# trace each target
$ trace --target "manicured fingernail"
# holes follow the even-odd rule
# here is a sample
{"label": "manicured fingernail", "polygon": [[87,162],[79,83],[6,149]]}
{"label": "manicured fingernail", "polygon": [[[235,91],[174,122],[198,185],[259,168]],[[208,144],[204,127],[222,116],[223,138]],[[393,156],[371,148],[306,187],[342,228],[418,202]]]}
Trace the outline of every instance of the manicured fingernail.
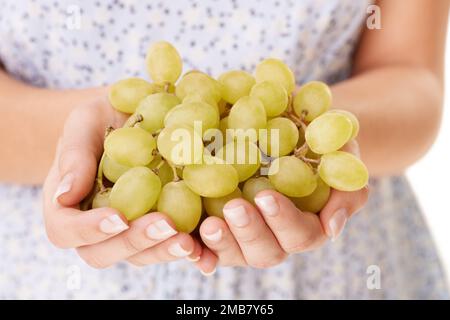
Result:
{"label": "manicured fingernail", "polygon": [[191,254],[191,251],[186,251],[179,243],[175,243],[171,245],[170,245],[168,249],[169,253],[174,256],[177,257],[185,257]]}
{"label": "manicured fingernail", "polygon": [[250,220],[248,215],[244,207],[242,206],[237,206],[239,207],[229,208],[225,208],[223,209],[224,215],[234,226],[239,227],[244,227],[249,224]]}
{"label": "manicured fingernail", "polygon": [[346,209],[338,209],[333,215],[329,222],[329,228],[331,232],[331,237],[332,241],[335,241],[339,236],[344,228],[347,221],[347,218],[348,214]]}
{"label": "manicured fingernail", "polygon": [[270,196],[257,197],[255,198],[255,202],[264,215],[271,217],[275,216],[278,214],[279,210],[279,206],[275,200],[274,197],[269,195]]}
{"label": "manicured fingernail", "polygon": [[207,277],[214,275],[216,271],[216,269],[215,267],[212,271],[208,272],[206,272],[201,269],[200,270],[201,274]]}
{"label": "manicured fingernail", "polygon": [[54,204],[57,204],[59,196],[60,196],[65,193],[66,193],[71,190],[74,179],[74,175],[72,173],[68,173],[62,178],[56,190],[52,200]]}
{"label": "manicured fingernail", "polygon": [[149,225],[146,230],[146,233],[148,237],[154,240],[162,240],[167,239],[172,236],[178,233],[177,232],[177,231],[172,228],[165,220],[159,220]]}
{"label": "manicured fingernail", "polygon": [[200,256],[198,256],[194,258],[193,258],[189,256],[185,258],[187,259],[187,260],[192,262],[196,262],[200,260]]}
{"label": "manicured fingernail", "polygon": [[212,242],[219,242],[222,238],[222,231],[223,230],[219,229],[215,232],[210,234],[203,233],[203,237],[208,240]]}
{"label": "manicured fingernail", "polygon": [[115,234],[123,231],[129,228],[129,226],[117,215],[112,215],[100,221],[100,229],[103,233],[110,234]]}

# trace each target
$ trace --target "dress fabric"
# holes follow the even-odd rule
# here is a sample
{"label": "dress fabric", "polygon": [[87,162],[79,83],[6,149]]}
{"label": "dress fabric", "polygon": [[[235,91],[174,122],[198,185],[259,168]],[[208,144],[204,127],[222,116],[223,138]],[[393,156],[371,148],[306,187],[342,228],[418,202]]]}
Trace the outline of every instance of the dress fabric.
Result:
{"label": "dress fabric", "polygon": [[[147,1],[120,0],[94,1],[54,0],[28,1],[0,0],[0,60],[8,72],[18,79],[36,86],[51,88],[82,88],[111,83],[124,77],[135,76],[145,77],[144,56],[149,43],[163,39],[173,43],[183,56],[184,70],[201,69],[215,76],[226,70],[241,69],[252,71],[260,60],[267,57],[282,58],[294,71],[298,84],[311,80],[321,80],[331,83],[347,78],[351,67],[351,60],[358,38],[368,16],[367,9],[372,0],[265,0],[227,1],[211,0]],[[338,240],[312,252],[293,255],[283,264],[267,270],[244,268],[219,268],[214,276],[205,278],[187,261],[137,268],[122,262],[106,270],[92,270],[71,250],[56,249],[47,241],[42,219],[41,188],[0,183],[0,299],[30,298],[69,299],[304,299],[412,299],[429,298],[445,299],[449,297],[440,263],[431,237],[407,180],[403,176],[370,180],[371,193],[368,205],[350,220],[343,234]]]}

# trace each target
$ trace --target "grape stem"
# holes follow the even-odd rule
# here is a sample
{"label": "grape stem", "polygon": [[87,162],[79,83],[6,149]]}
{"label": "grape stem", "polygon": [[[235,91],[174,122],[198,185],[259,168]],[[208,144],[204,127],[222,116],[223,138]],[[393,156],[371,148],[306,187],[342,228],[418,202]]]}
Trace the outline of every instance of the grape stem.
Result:
{"label": "grape stem", "polygon": [[311,159],[304,156],[298,156],[299,159],[307,163],[309,163],[319,165],[320,163],[320,159]]}
{"label": "grape stem", "polygon": [[128,119],[128,120],[125,126],[123,127],[133,127],[140,122],[144,121],[143,120],[143,116],[140,114],[136,114],[132,116]]}
{"label": "grape stem", "polygon": [[305,156],[309,149],[309,148],[306,142],[304,142],[304,143],[301,147],[297,148],[294,150],[294,154],[296,157],[301,156]]}
{"label": "grape stem", "polygon": [[166,162],[167,161],[163,160],[153,169],[151,170],[156,174],[158,174],[160,169]]}
{"label": "grape stem", "polygon": [[168,163],[172,170],[174,178],[173,176],[173,182],[177,182],[180,181],[180,177],[179,179],[176,169],[176,166],[171,163],[168,160],[167,164]]}
{"label": "grape stem", "polygon": [[114,129],[114,127],[110,126],[108,126],[105,130],[104,138],[106,139],[109,135]]}

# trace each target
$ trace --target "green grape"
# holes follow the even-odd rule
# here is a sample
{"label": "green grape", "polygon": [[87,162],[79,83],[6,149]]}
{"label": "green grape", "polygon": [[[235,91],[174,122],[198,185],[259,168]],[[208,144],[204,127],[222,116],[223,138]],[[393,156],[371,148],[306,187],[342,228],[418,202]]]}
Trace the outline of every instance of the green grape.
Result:
{"label": "green grape", "polygon": [[189,233],[193,231],[199,223],[202,212],[202,202],[200,196],[189,189],[185,181],[179,181],[175,182],[171,182],[165,185],[162,190],[157,205],[157,210],[168,215],[175,225],[177,230],[181,232]]}
{"label": "green grape", "polygon": [[278,116],[284,112],[288,106],[289,98],[285,88],[280,84],[276,82],[272,81],[265,81],[257,83],[251,90],[250,96],[259,99],[263,104],[268,118],[269,117],[274,117]]}
{"label": "green grape", "polygon": [[322,156],[318,169],[319,174],[324,182],[333,188],[338,190],[352,192],[360,189],[367,185],[369,177],[368,170],[362,161],[353,155],[349,153],[341,151],[336,151],[334,152],[328,153]]}
{"label": "green grape", "polygon": [[149,49],[147,53],[146,60],[146,64],[147,70],[150,76],[154,82],[159,83],[169,83],[174,84],[179,77],[182,71],[182,61],[180,56],[176,49],[168,42],[161,41],[153,44]]}
{"label": "green grape", "polygon": [[186,125],[194,127],[194,122],[197,121],[202,124],[202,128],[203,132],[209,129],[214,128],[218,128],[220,120],[217,108],[207,103],[199,101],[201,102],[192,102],[184,103],[175,107],[167,113],[164,122],[165,126],[177,126]]}
{"label": "green grape", "polygon": [[311,81],[302,86],[295,97],[293,102],[293,106],[295,113],[299,116],[305,115],[304,119],[308,122],[310,122],[327,111],[330,107],[332,102],[332,97],[331,92],[329,88],[325,83],[317,81]]}
{"label": "green grape", "polygon": [[236,188],[233,192],[229,194],[222,197],[214,198],[203,198],[203,205],[206,211],[209,216],[215,216],[223,219],[224,217],[223,213],[223,209],[227,202],[237,198],[240,198],[242,194],[239,188]]}
{"label": "green grape", "polygon": [[233,140],[227,144],[217,152],[216,157],[221,159],[225,161],[225,163],[232,165],[236,170],[238,174],[239,178],[239,183],[246,180],[256,173],[256,172],[260,167],[260,159],[261,157],[259,148],[252,142],[247,139],[243,140],[238,138],[237,140]]}
{"label": "green grape", "polygon": [[108,98],[112,106],[118,111],[130,114],[134,113],[139,104],[143,99],[157,91],[157,87],[153,84],[139,78],[127,78],[119,81],[113,84],[110,89]]}
{"label": "green grape", "polygon": [[175,165],[188,165],[202,162],[203,152],[203,146],[202,137],[192,127],[184,125],[185,126],[179,126],[165,127],[158,136],[157,142],[158,150],[163,157]]}
{"label": "green grape", "polygon": [[205,97],[197,93],[189,93],[189,94],[185,96],[182,102],[183,102],[183,104],[191,102],[204,102],[213,106],[219,111],[219,107],[217,102],[210,96],[205,96]]}
{"label": "green grape", "polygon": [[161,190],[161,182],[157,175],[148,168],[146,167],[134,167],[129,170],[119,178],[112,188],[110,195],[110,203],[111,207],[117,209],[126,216],[128,220],[134,220],[149,212],[157,200]]}
{"label": "green grape", "polygon": [[324,207],[328,201],[330,194],[330,188],[322,179],[318,178],[317,186],[313,193],[307,196],[303,197],[296,197],[298,198],[292,197],[290,198],[297,208],[303,211],[309,212],[316,213],[320,212]]}
{"label": "green grape", "polygon": [[242,194],[243,192],[243,198],[255,205],[255,201],[254,200],[256,196],[260,191],[267,190],[275,190],[274,186],[271,183],[268,178],[264,177],[259,177],[255,178],[251,178],[244,183]]}
{"label": "green grape", "polygon": [[358,135],[360,127],[359,122],[356,116],[352,113],[346,110],[334,109],[335,110],[331,110],[330,113],[337,113],[342,114],[348,117],[348,119],[352,122],[353,128],[352,132],[350,140],[351,139],[355,139]]}
{"label": "green grape", "polygon": [[248,97],[243,97],[237,101],[231,109],[228,118],[228,126],[230,129],[234,129],[253,130],[257,140],[258,130],[266,128],[267,122],[266,117],[266,113],[263,105],[259,99]]}
{"label": "green grape", "polygon": [[252,75],[244,71],[235,70],[226,72],[221,75],[218,80],[222,86],[222,96],[225,101],[232,104],[236,103],[241,97],[248,96],[252,87],[254,86],[255,80]]}
{"label": "green grape", "polygon": [[96,208],[109,207],[110,205],[110,201],[109,199],[111,191],[111,188],[105,188],[107,189],[98,192],[95,196],[92,203],[92,208]]}
{"label": "green grape", "polygon": [[227,195],[237,188],[239,181],[238,173],[232,165],[225,164],[224,161],[218,158],[205,155],[203,164],[197,164],[186,166],[183,171],[183,179],[192,191],[204,197],[221,197]]}
{"label": "green grape", "polygon": [[219,102],[221,98],[221,92],[220,85],[216,80],[212,78],[208,75],[200,72],[190,72],[185,74],[179,82],[176,88],[176,95],[182,100],[190,94],[195,93],[201,96],[205,99],[211,99],[215,101],[215,102]]}
{"label": "green grape", "polygon": [[110,158],[106,155],[105,156],[103,160],[103,166],[102,168],[104,176],[110,181],[114,183],[118,180],[120,176],[130,169],[130,167],[128,166],[120,165],[122,164],[116,162]]}
{"label": "green grape", "polygon": [[317,185],[317,178],[312,169],[309,165],[294,156],[283,156],[285,157],[278,158],[273,161],[269,169],[269,180],[276,190],[290,197],[303,197],[311,194],[315,189]]}
{"label": "green grape", "polygon": [[137,126],[144,129],[152,134],[157,132],[164,127],[164,119],[167,113],[174,107],[181,103],[178,97],[172,94],[166,93],[157,93],[149,96],[140,102],[139,106],[137,108],[135,113],[143,116],[143,121],[142,121],[135,126]]}
{"label": "green grape", "polygon": [[269,120],[267,123],[267,130],[266,134],[261,134],[259,144],[261,151],[270,156],[273,157],[285,156],[292,152],[295,148],[299,139],[299,132],[297,127],[294,122],[289,119],[280,117]]}
{"label": "green grape", "polygon": [[333,113],[326,113],[313,120],[308,126],[305,133],[306,142],[313,152],[320,154],[324,154],[338,150],[346,144],[350,139],[353,131],[353,127],[352,123],[347,116],[337,113]]}
{"label": "green grape", "polygon": [[133,127],[131,128],[120,128],[113,131],[106,137],[104,144],[105,153],[109,158],[122,165],[130,167],[141,166],[147,165],[153,158],[153,152],[156,147],[156,142],[152,135],[141,128]]}
{"label": "green grape", "polygon": [[223,138],[224,142],[226,138],[226,131],[228,128],[228,116],[221,119],[219,125],[219,130],[221,131]]}
{"label": "green grape", "polygon": [[273,81],[278,83],[283,86],[286,90],[288,95],[292,93],[295,88],[295,80],[294,76],[292,72],[286,64],[282,61],[277,59],[270,58],[263,61],[256,67],[255,74],[256,82],[258,83],[266,81]]}
{"label": "green grape", "polygon": [[[157,174],[161,181],[162,186],[163,186],[170,182],[174,180],[174,174],[172,169],[168,163],[159,155],[157,155],[150,164],[147,165],[147,167],[153,170],[157,170],[156,174]],[[163,161],[165,162],[161,164],[162,160]]]}

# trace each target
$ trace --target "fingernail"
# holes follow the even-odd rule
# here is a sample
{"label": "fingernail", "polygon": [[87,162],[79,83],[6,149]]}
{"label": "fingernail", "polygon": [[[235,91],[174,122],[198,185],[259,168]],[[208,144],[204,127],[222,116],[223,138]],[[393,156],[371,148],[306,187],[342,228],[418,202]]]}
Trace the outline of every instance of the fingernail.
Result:
{"label": "fingernail", "polygon": [[239,207],[229,208],[225,208],[223,209],[224,215],[231,223],[237,227],[244,227],[249,224],[250,220],[248,215],[244,207],[242,206],[237,206]]}
{"label": "fingernail", "polygon": [[185,257],[191,254],[191,251],[186,251],[179,243],[175,243],[171,245],[170,245],[168,249],[169,253],[174,256],[177,257]]}
{"label": "fingernail", "polygon": [[104,219],[100,222],[100,229],[103,233],[110,234],[115,234],[123,231],[129,228],[129,226],[125,223],[123,221],[119,216],[115,214],[108,217]]}
{"label": "fingernail", "polygon": [[201,269],[200,270],[201,274],[207,277],[214,275],[216,271],[216,269],[215,267],[212,271],[208,272],[206,272]]}
{"label": "fingernail", "polygon": [[255,198],[255,202],[264,215],[271,217],[273,217],[277,215],[279,211],[279,207],[273,196],[268,195],[270,196],[257,197]]}
{"label": "fingernail", "polygon": [[212,242],[219,242],[221,240],[222,236],[222,231],[223,230],[219,229],[215,232],[210,234],[203,233],[204,238]]}
{"label": "fingernail", "polygon": [[71,188],[74,180],[74,175],[71,173],[69,173],[65,175],[60,182],[56,190],[52,200],[54,204],[57,204],[58,198],[63,194],[68,192]]}
{"label": "fingernail", "polygon": [[146,233],[148,237],[154,240],[161,240],[166,239],[178,233],[177,232],[177,231],[172,228],[165,220],[159,220],[149,225],[146,230]]}
{"label": "fingernail", "polygon": [[194,257],[196,258],[192,258],[189,256],[185,258],[187,259],[187,260],[192,262],[196,262],[200,260],[200,256]]}
{"label": "fingernail", "polygon": [[329,222],[329,228],[331,232],[331,237],[332,241],[335,241],[339,236],[344,228],[345,225],[347,221],[347,210],[345,209],[338,209],[333,215]]}

